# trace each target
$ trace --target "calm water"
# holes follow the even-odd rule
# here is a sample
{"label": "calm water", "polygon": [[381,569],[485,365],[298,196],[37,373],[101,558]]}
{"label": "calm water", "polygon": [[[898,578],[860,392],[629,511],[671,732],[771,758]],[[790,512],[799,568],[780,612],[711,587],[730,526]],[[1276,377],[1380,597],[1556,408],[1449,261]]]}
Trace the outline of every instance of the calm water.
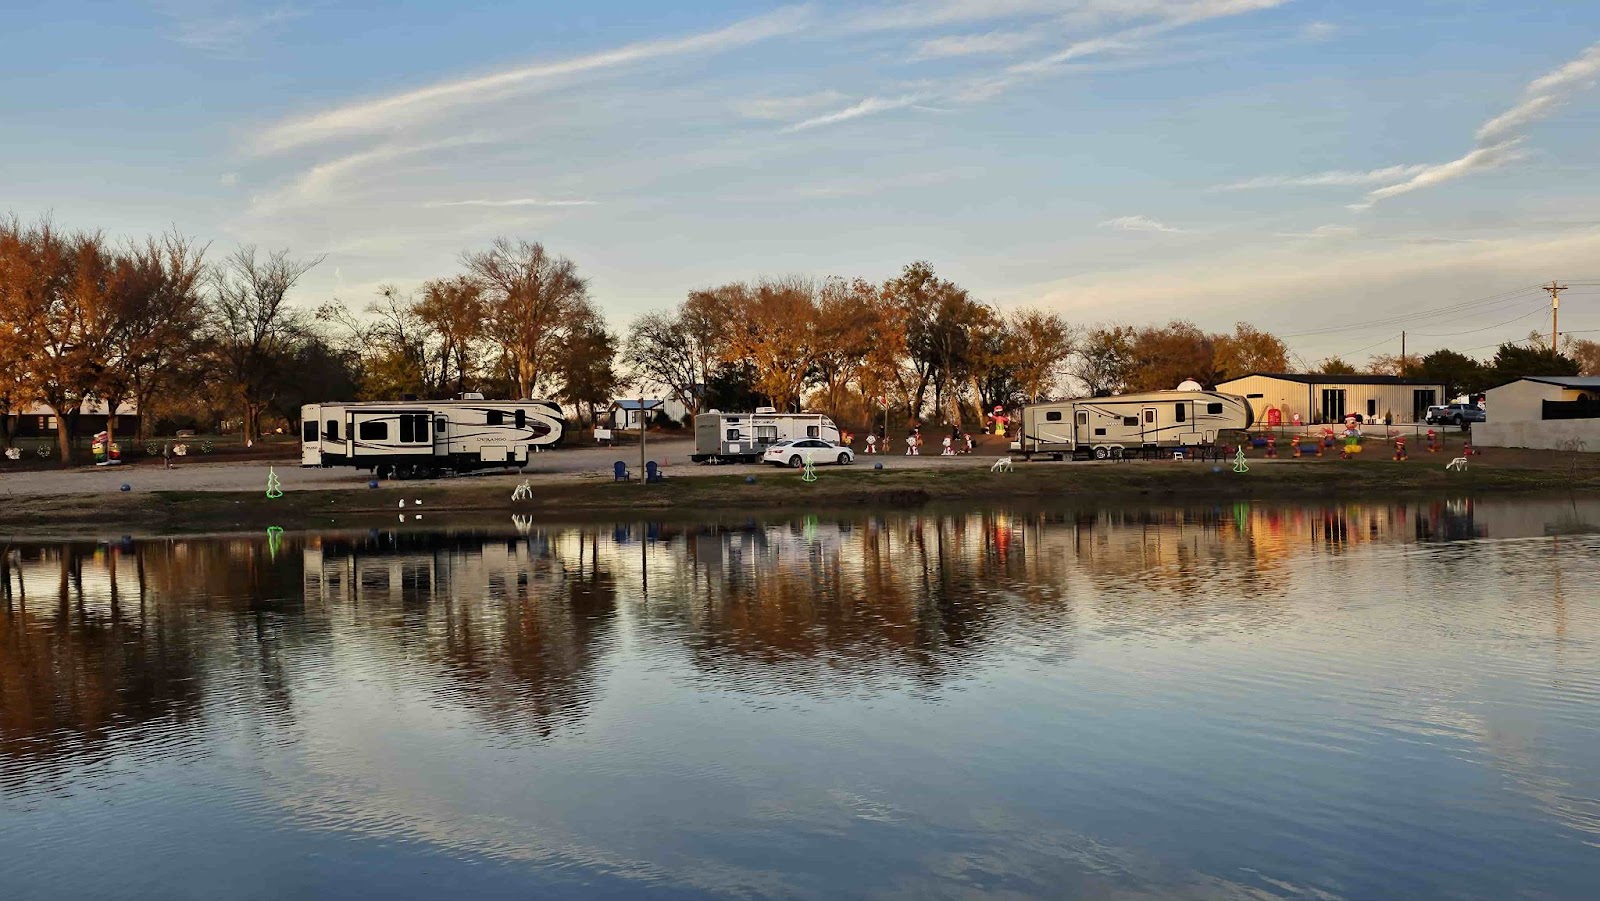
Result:
{"label": "calm water", "polygon": [[1600,891],[1600,581],[1600,505],[1519,501],[870,515],[701,526],[495,524],[464,528],[10,547],[8,599],[0,603],[0,898],[852,897],[1595,897]]}

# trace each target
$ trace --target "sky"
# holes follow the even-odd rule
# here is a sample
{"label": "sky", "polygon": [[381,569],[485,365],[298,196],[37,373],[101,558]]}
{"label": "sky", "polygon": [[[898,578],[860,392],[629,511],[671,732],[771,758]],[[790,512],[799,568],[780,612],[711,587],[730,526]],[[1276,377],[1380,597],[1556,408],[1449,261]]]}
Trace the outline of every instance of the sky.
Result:
{"label": "sky", "polygon": [[502,235],[538,241],[575,261],[615,328],[704,286],[767,275],[887,277],[920,258],[988,302],[1055,309],[1076,323],[1148,323],[1180,316],[1217,331],[1243,320],[1286,336],[1299,362],[1397,352],[1402,328],[1414,353],[1445,345],[1490,354],[1494,343],[1550,325],[1542,281],[1582,282],[1562,296],[1562,328],[1600,339],[1600,3],[1419,0],[1403,4],[1325,0],[1035,0],[660,4],[643,0],[501,3],[166,0],[66,4],[0,2],[0,210],[130,237],[172,228],[210,242],[213,257],[244,243],[326,257],[295,295],[307,308],[334,299],[361,310],[384,283],[406,288],[459,271],[459,256]]}

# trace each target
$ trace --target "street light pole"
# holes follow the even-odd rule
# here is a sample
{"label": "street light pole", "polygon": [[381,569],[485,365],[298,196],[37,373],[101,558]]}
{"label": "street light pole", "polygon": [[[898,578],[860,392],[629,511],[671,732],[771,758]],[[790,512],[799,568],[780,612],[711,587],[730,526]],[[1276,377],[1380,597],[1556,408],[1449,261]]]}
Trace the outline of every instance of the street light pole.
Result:
{"label": "street light pole", "polygon": [[640,483],[645,485],[647,476],[646,464],[646,428],[645,405],[644,399],[640,397],[639,404],[640,430]]}

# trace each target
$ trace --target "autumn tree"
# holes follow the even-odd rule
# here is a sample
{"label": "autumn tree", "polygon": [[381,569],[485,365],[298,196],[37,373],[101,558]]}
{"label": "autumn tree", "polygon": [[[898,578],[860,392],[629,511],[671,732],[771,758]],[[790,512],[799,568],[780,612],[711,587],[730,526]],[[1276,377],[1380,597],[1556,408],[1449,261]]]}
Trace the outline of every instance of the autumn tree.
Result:
{"label": "autumn tree", "polygon": [[1247,323],[1238,322],[1231,334],[1220,334],[1213,337],[1213,367],[1219,380],[1223,381],[1240,377],[1253,372],[1265,372],[1280,373],[1290,371],[1288,349],[1284,341],[1272,334],[1261,330]]}
{"label": "autumn tree", "polygon": [[1067,366],[1069,375],[1082,385],[1086,396],[1107,396],[1123,392],[1128,386],[1134,367],[1134,348],[1135,330],[1127,326],[1102,326],[1090,330],[1078,344],[1076,351]]}
{"label": "autumn tree", "polygon": [[1318,374],[1333,375],[1352,375],[1357,374],[1357,369],[1352,365],[1338,357],[1330,357],[1323,360],[1316,370]]}
{"label": "autumn tree", "polygon": [[1600,342],[1584,339],[1573,339],[1569,337],[1564,343],[1564,353],[1578,364],[1580,374],[1588,376],[1600,375]]}
{"label": "autumn tree", "polygon": [[440,371],[441,387],[452,388],[456,395],[465,392],[479,365],[478,347],[483,337],[486,310],[483,283],[463,275],[448,278],[434,279],[423,284],[412,310],[419,324],[434,333],[441,347]]}
{"label": "autumn tree", "polygon": [[936,406],[942,398],[942,390],[955,380],[962,355],[968,349],[970,335],[963,330],[973,318],[972,309],[977,306],[963,289],[951,282],[939,278],[927,261],[917,261],[905,266],[900,275],[887,281],[882,289],[885,296],[899,308],[905,330],[905,350],[912,377],[908,398],[909,414],[914,417],[921,417],[930,386],[936,390]]}
{"label": "autumn tree", "polygon": [[1074,330],[1060,314],[1036,309],[1024,308],[1013,311],[1005,317],[1004,326],[1009,362],[1022,395],[1032,402],[1051,394],[1063,376],[1076,347]]}
{"label": "autumn tree", "polygon": [[1185,380],[1192,379],[1206,385],[1213,385],[1218,380],[1214,355],[1214,340],[1191,322],[1174,319],[1166,325],[1141,328],[1135,333],[1132,343],[1132,368],[1128,378],[1128,389],[1136,391],[1170,390]]}
{"label": "autumn tree", "polygon": [[560,384],[557,397],[563,402],[579,408],[587,405],[589,423],[596,422],[596,405],[608,403],[625,385],[615,369],[619,340],[596,319],[577,329],[565,347],[563,355],[559,362]]}
{"label": "autumn tree", "polygon": [[1420,355],[1410,354],[1403,356],[1396,354],[1392,355],[1380,354],[1370,357],[1366,368],[1367,374],[1394,376],[1409,376],[1415,373],[1420,368],[1422,359]]}
{"label": "autumn tree", "polygon": [[513,381],[518,397],[530,397],[556,375],[562,350],[576,332],[595,317],[585,282],[570,259],[550,254],[541,243],[498,238],[489,250],[463,255],[463,264],[483,288],[484,336],[499,350],[503,366]]}
{"label": "autumn tree", "polygon": [[299,313],[286,302],[289,293],[304,274],[321,262],[321,257],[304,260],[294,260],[286,249],[261,255],[254,245],[246,245],[225,259],[211,274],[209,343],[222,379],[234,393],[241,407],[245,444],[250,447],[259,436],[260,415],[270,398],[280,361],[286,359],[304,324]]}
{"label": "autumn tree", "polygon": [[148,437],[152,418],[144,414],[158,392],[172,389],[183,371],[183,360],[194,353],[206,317],[204,248],[175,232],[128,247],[117,259],[112,285],[115,324],[110,335],[107,361],[94,390],[108,407],[108,433],[115,437],[115,411],[125,400],[132,399],[140,413],[139,438]]}
{"label": "autumn tree", "polygon": [[816,285],[803,278],[762,279],[753,285],[739,286],[728,292],[731,314],[728,319],[728,339],[724,353],[727,363],[745,361],[753,368],[756,390],[767,396],[774,407],[787,410],[796,406],[810,377],[817,355],[817,320]]}
{"label": "autumn tree", "polygon": [[825,396],[827,412],[838,418],[846,391],[851,384],[858,383],[876,342],[882,337],[878,330],[879,294],[877,287],[863,279],[829,278],[821,287],[817,303],[815,339],[816,343],[815,368]]}

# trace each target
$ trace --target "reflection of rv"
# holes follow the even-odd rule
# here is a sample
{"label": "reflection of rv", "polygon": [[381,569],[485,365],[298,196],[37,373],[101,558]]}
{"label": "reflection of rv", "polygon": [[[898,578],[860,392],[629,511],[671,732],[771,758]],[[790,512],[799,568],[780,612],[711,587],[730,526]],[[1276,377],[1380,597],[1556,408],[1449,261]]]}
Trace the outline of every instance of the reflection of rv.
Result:
{"label": "reflection of rv", "polygon": [[525,464],[530,451],[555,446],[563,436],[564,422],[560,407],[552,400],[486,401],[480,396],[467,395],[461,400],[313,404],[302,407],[302,466],[347,466],[375,471],[380,477],[431,477],[445,471],[462,472],[480,468],[519,467]]}
{"label": "reflection of rv", "polygon": [[839,443],[840,431],[829,417],[814,413],[779,413],[770,407],[762,407],[751,413],[706,413],[695,416],[696,447],[692,459],[696,462],[759,462],[766,449],[775,442],[786,439],[814,438]]}
{"label": "reflection of rv", "polygon": [[1016,448],[1028,456],[1036,453],[1101,459],[1139,453],[1147,448],[1194,447],[1215,444],[1221,432],[1248,429],[1254,421],[1250,403],[1243,397],[1210,391],[1161,391],[1036,404],[1023,407],[1021,435]]}

